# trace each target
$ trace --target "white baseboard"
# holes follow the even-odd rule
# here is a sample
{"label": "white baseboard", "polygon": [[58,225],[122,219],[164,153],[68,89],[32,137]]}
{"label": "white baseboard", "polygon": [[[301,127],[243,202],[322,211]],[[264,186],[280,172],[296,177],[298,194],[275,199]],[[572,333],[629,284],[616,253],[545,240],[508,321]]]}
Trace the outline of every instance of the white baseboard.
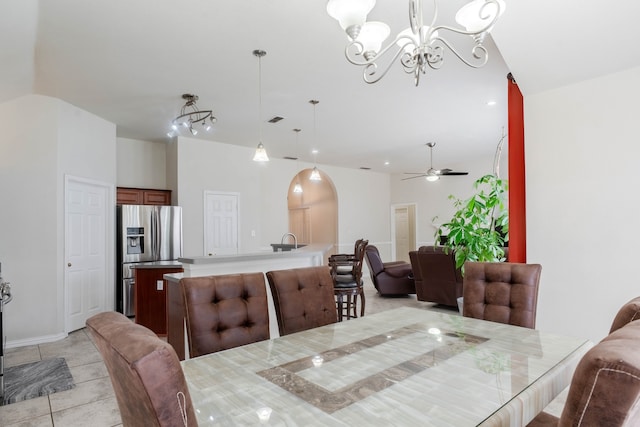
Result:
{"label": "white baseboard", "polygon": [[61,333],[59,334],[42,336],[21,340],[15,340],[7,342],[5,348],[9,349],[10,348],[29,346],[47,343],[57,341],[65,338],[69,335],[66,333]]}

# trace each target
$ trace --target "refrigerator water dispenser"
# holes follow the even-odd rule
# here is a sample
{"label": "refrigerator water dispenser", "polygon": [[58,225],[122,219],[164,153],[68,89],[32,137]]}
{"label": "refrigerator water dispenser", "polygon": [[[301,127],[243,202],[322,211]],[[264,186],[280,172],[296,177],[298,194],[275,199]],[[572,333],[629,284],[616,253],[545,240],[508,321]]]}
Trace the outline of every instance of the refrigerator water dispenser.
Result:
{"label": "refrigerator water dispenser", "polygon": [[127,227],[127,237],[126,254],[144,254],[144,227]]}

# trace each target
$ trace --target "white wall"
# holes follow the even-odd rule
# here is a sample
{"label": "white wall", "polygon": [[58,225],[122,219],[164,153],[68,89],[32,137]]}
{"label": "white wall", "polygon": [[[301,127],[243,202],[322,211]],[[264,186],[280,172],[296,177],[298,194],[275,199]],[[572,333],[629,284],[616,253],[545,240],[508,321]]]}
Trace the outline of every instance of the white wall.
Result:
{"label": "white wall", "polygon": [[117,185],[123,187],[167,189],[167,180],[166,176],[167,172],[166,145],[161,143],[122,138],[117,138],[116,146],[117,148]]}
{"label": "white wall", "polygon": [[[455,211],[453,200],[449,199],[450,194],[461,200],[467,199],[476,191],[473,187],[473,183],[479,178],[492,172],[494,157],[494,153],[488,153],[485,157],[475,159],[475,163],[469,168],[464,168],[470,175],[456,176],[445,176],[434,182],[429,182],[422,178],[403,180],[407,175],[391,175],[391,204],[408,204],[415,203],[417,207],[416,218],[417,246],[434,244],[434,234],[437,226],[449,221]],[[505,141],[504,148],[502,152],[500,174],[501,178],[508,179],[508,173],[507,169],[508,161],[507,141]]]}
{"label": "white wall", "polygon": [[640,89],[640,67],[538,94],[525,97],[525,133],[527,176],[527,261],[542,264],[537,323],[538,329],[591,338],[594,342],[606,335],[617,310],[628,300],[640,294],[637,266],[639,254],[640,231],[638,224],[640,169],[640,143],[638,128]]}
{"label": "white wall", "polygon": [[[184,252],[186,256],[203,255],[203,191],[210,190],[240,193],[240,240],[241,252],[252,252],[268,247],[270,243],[280,242],[282,235],[288,231],[287,190],[292,179],[298,171],[312,165],[280,159],[272,159],[267,163],[252,162],[253,150],[248,148],[190,138],[179,137],[169,151],[177,150],[167,156],[177,159],[178,204],[183,207]],[[339,245],[352,251],[354,241],[362,236],[373,242],[389,242],[389,176],[385,174],[319,165],[321,169],[332,178],[338,194],[338,223]],[[251,230],[256,231],[256,237],[251,237]]]}
{"label": "white wall", "polygon": [[[4,330],[9,346],[57,339],[64,335],[64,183],[66,174],[111,184],[115,183],[115,125],[56,99],[37,95],[29,95],[0,105],[0,125],[4,131],[0,142],[0,198],[4,206],[0,210],[0,257],[3,278],[12,283],[13,301],[5,307],[3,318]],[[114,251],[111,244],[109,252]]]}

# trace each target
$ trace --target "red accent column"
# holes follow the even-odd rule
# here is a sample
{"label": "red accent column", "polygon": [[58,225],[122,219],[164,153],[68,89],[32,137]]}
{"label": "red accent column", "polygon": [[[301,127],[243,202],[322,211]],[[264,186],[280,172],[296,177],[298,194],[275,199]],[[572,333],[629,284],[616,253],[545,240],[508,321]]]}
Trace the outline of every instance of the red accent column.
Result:
{"label": "red accent column", "polygon": [[509,193],[509,262],[526,262],[526,192],[525,169],[524,128],[523,97],[515,81],[509,73],[508,86],[508,109],[509,159],[508,163]]}

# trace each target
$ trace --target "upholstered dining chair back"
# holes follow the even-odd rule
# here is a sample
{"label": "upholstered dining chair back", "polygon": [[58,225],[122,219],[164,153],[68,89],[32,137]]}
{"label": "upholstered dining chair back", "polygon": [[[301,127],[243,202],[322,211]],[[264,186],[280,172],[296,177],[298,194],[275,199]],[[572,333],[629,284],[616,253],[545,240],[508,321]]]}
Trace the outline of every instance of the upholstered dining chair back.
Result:
{"label": "upholstered dining chair back", "polygon": [[610,330],[610,334],[630,322],[640,319],[640,297],[636,297],[625,304],[618,312],[615,317],[613,321]]}
{"label": "upholstered dining chair back", "polygon": [[293,269],[270,271],[266,273],[273,299],[278,322],[280,336],[337,322],[337,312],[334,297],[333,282],[328,265]]}
{"label": "upholstered dining chair back", "polygon": [[86,326],[104,360],[114,389],[124,427],[144,427],[151,426],[174,427],[179,426],[196,427],[197,423],[189,392],[179,360],[172,346],[159,338],[152,331],[141,325],[136,324],[122,314],[115,312],[104,312],[93,316],[86,321]]}
{"label": "upholstered dining chair back", "polygon": [[464,268],[465,272],[463,280],[463,313],[464,317],[470,317],[535,329],[538,291],[541,269],[541,264],[531,264],[500,262],[466,262]]}
{"label": "upholstered dining chair back", "polygon": [[238,274],[183,278],[180,282],[184,303],[190,357],[195,357],[263,340],[269,339],[269,319],[266,286],[263,273],[244,273]]}
{"label": "upholstered dining chair back", "polygon": [[562,413],[559,419],[547,413],[540,413],[527,427],[558,426],[585,426],[628,427],[640,425],[640,321],[633,321],[614,331],[593,347],[584,355],[574,372]]}

